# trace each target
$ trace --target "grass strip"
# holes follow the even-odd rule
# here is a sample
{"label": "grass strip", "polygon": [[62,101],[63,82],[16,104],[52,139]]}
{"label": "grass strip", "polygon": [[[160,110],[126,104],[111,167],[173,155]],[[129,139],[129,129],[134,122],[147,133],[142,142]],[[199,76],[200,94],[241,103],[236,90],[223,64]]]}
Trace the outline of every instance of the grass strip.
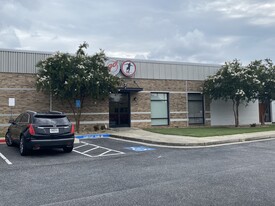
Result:
{"label": "grass strip", "polygon": [[248,133],[260,132],[271,131],[275,131],[275,125],[264,125],[266,126],[248,127],[237,127],[239,128],[233,127],[203,127],[205,126],[200,127],[196,127],[178,128],[148,128],[144,129],[144,130],[156,133],[171,135],[187,136],[196,137],[200,137],[219,136],[230,135]]}

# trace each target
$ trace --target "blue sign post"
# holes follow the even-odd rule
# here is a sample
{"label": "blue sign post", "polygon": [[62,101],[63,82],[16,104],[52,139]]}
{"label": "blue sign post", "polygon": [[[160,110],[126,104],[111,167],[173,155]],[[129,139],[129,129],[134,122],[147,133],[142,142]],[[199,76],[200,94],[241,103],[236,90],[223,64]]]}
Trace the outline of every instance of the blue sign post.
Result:
{"label": "blue sign post", "polygon": [[76,107],[79,108],[81,107],[81,101],[80,100],[76,100],[75,104],[76,102]]}

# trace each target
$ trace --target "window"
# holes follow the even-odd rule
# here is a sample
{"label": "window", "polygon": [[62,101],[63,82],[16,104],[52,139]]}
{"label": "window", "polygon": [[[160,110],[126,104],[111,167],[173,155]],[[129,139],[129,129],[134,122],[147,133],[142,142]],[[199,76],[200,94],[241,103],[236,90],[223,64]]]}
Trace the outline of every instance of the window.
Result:
{"label": "window", "polygon": [[29,121],[29,114],[25,113],[24,113],[20,121],[22,123],[28,123]]}
{"label": "window", "polygon": [[157,126],[158,125],[167,125],[169,124],[168,99],[168,94],[166,93],[151,93],[151,125]]}
{"label": "window", "polygon": [[16,123],[19,123],[21,121],[23,114],[20,114],[15,120]]}
{"label": "window", "polygon": [[189,124],[204,124],[204,108],[203,95],[201,94],[195,93],[191,93],[189,94],[188,95],[188,112]]}
{"label": "window", "polygon": [[36,115],[38,116],[35,116],[34,120],[34,124],[41,125],[58,126],[62,126],[69,125],[69,119],[68,121],[67,117],[59,116],[44,116],[40,115],[42,116]]}

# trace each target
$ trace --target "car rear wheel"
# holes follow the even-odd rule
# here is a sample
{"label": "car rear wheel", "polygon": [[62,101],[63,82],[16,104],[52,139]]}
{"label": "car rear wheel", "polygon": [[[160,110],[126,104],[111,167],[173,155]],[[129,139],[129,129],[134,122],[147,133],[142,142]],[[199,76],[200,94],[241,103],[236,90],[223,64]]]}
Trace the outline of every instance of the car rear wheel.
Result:
{"label": "car rear wheel", "polygon": [[74,147],[63,147],[63,151],[66,153],[68,153],[72,152],[73,148]]}
{"label": "car rear wheel", "polygon": [[21,137],[20,139],[20,143],[19,147],[21,156],[23,156],[27,155],[29,151],[28,150],[26,147],[26,143],[24,137]]}
{"label": "car rear wheel", "polygon": [[7,146],[13,146],[14,144],[11,138],[11,136],[9,132],[7,132],[5,136],[5,141]]}

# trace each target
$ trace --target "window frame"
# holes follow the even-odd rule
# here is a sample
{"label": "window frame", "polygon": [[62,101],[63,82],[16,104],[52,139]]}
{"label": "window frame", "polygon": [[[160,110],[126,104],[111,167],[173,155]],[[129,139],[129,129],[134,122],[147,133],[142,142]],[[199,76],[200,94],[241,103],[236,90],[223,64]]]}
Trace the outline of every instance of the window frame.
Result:
{"label": "window frame", "polygon": [[[150,95],[151,112],[151,126],[169,126],[170,124],[170,118],[169,103],[169,93],[165,92],[151,92]],[[167,111],[167,117],[165,118],[152,118],[152,102],[159,102],[161,101],[166,101]],[[164,94],[166,95],[166,99],[165,100],[161,100],[153,99],[152,101],[152,94]],[[166,123],[164,124],[158,124],[156,125],[152,124],[152,120],[167,120],[167,125]]]}
{"label": "window frame", "polygon": [[[204,95],[200,93],[195,93],[195,92],[193,93],[189,93],[187,94],[188,98],[188,124],[191,125],[205,125],[205,104]],[[189,103],[191,102],[200,102],[202,107],[202,117],[189,117]],[[190,118],[193,119],[202,119],[202,122],[198,123],[194,122],[196,123],[190,123]],[[188,96],[190,95],[201,95],[201,98],[199,99],[192,99]]]}

